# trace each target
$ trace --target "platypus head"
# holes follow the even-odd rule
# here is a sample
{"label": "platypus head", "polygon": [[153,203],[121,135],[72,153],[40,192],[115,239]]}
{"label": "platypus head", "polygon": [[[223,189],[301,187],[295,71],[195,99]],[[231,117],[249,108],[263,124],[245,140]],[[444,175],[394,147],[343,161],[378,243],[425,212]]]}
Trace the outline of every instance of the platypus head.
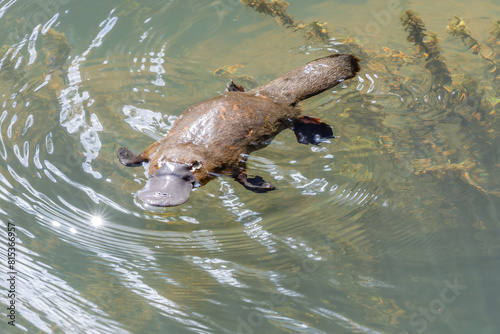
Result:
{"label": "platypus head", "polygon": [[188,165],[171,162],[166,162],[152,174],[143,189],[138,192],[138,198],[144,203],[149,205],[162,207],[175,206],[182,204],[188,200],[191,191],[196,180]]}

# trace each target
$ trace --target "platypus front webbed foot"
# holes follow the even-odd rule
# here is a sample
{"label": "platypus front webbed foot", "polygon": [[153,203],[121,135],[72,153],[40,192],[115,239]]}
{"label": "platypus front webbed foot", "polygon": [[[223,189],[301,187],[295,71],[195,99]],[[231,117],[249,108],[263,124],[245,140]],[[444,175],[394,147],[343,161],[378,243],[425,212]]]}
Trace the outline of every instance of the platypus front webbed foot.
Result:
{"label": "platypus front webbed foot", "polygon": [[296,119],[293,123],[293,128],[292,128],[295,133],[298,142],[304,144],[310,144],[317,145],[323,142],[325,142],[330,138],[336,138],[333,134],[332,128],[327,124],[322,122],[317,118],[312,117],[308,116],[303,116]]}
{"label": "platypus front webbed foot", "polygon": [[274,185],[268,182],[265,182],[260,176],[256,176],[252,178],[248,178],[248,177],[245,171],[242,171],[238,176],[234,178],[247,189],[254,192],[258,193],[262,193],[273,190],[277,189]]}
{"label": "platypus front webbed foot", "polygon": [[244,90],[243,86],[235,84],[232,80],[227,84],[226,89],[228,92],[232,91],[241,92],[245,92],[245,88]]}
{"label": "platypus front webbed foot", "polygon": [[124,165],[128,167],[136,167],[141,166],[142,162],[147,162],[149,159],[145,157],[142,153],[138,155],[134,153],[128,149],[123,147],[122,147],[118,149],[117,154],[119,161]]}

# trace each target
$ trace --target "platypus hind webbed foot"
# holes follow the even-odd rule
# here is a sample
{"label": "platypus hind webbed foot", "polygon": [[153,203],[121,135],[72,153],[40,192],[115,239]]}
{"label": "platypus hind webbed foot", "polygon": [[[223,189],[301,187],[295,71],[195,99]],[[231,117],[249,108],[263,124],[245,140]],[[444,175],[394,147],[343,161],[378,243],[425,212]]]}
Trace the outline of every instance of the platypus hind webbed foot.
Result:
{"label": "platypus hind webbed foot", "polygon": [[296,119],[293,123],[293,130],[295,133],[298,142],[304,144],[310,144],[317,145],[323,142],[326,142],[330,138],[335,138],[335,137],[331,128],[328,124],[322,122],[317,118],[312,117],[308,116],[303,116]]}
{"label": "platypus hind webbed foot", "polygon": [[138,155],[134,153],[128,149],[123,147],[122,147],[118,149],[117,154],[118,157],[120,162],[124,165],[128,167],[136,167],[140,166],[144,162],[149,160],[143,156],[143,154]]}
{"label": "platypus hind webbed foot", "polygon": [[243,172],[238,175],[236,179],[240,183],[247,189],[254,192],[258,193],[262,193],[273,190],[277,189],[274,185],[268,182],[265,182],[260,176],[256,176],[252,178],[248,178],[246,173],[244,172]]}

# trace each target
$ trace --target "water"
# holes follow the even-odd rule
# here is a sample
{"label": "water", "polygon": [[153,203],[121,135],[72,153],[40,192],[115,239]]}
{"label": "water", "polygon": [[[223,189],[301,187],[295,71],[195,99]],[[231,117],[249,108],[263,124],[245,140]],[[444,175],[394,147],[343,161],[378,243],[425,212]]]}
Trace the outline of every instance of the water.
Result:
{"label": "water", "polygon": [[[1,284],[2,333],[499,333],[499,213],[498,109],[493,66],[468,50],[459,39],[444,33],[448,18],[457,15],[467,19],[474,36],[484,44],[492,21],[500,17],[500,8],[496,2],[484,0],[471,7],[469,2],[402,1],[393,3],[366,1],[291,1],[287,11],[304,22],[327,20],[332,39],[328,44],[305,39],[302,32],[283,28],[272,18],[243,7],[239,1],[48,1],[2,0],[0,6],[1,47],[0,86],[0,219],[3,230]],[[186,205],[165,209],[146,209],[134,196],[146,181],[145,168],[125,168],[118,163],[114,152],[122,145],[139,152],[167,132],[176,117],[188,106],[219,93],[229,80],[212,74],[220,67],[241,64],[233,74],[250,76],[260,85],[319,56],[352,49],[335,43],[352,39],[360,47],[364,69],[356,78],[303,104],[304,113],[328,122],[340,138],[316,148],[298,144],[290,131],[282,132],[267,149],[252,154],[248,169],[279,187],[266,195],[248,192],[230,178],[220,178],[193,192]],[[463,100],[439,101],[422,56],[418,57],[398,19],[403,9],[417,10],[428,27],[442,38],[441,50],[458,92],[468,91]],[[15,268],[7,267],[8,222],[16,224]],[[15,328],[8,324],[7,306],[15,300]],[[15,298],[9,297],[10,279],[13,268]]]}

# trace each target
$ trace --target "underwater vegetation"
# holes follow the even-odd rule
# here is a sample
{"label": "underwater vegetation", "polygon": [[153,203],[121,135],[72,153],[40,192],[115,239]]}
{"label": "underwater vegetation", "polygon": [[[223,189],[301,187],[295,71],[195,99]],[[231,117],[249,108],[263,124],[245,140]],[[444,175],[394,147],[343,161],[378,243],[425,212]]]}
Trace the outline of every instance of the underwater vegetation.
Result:
{"label": "underwater vegetation", "polygon": [[[449,177],[457,177],[473,190],[485,194],[499,195],[500,191],[492,176],[498,173],[498,142],[500,98],[500,21],[493,22],[489,34],[483,42],[473,37],[464,20],[456,16],[450,19],[446,32],[461,39],[465,46],[484,60],[490,82],[462,73],[455,74],[451,72],[441,51],[438,34],[428,31],[422,18],[413,10],[405,10],[401,17],[402,26],[407,33],[407,40],[414,44],[414,54],[408,54],[387,48],[378,51],[366,50],[352,40],[347,40],[335,47],[341,52],[351,52],[360,56],[367,72],[378,72],[380,78],[390,81],[390,89],[386,94],[399,96],[407,113],[408,120],[403,121],[404,115],[384,114],[383,107],[369,102],[373,100],[370,94],[357,94],[343,115],[356,119],[359,125],[367,122],[362,119],[370,113],[375,114],[381,124],[379,131],[383,133],[376,143],[371,137],[361,140],[367,146],[378,145],[382,152],[393,155],[394,163],[405,172],[423,177],[442,179]],[[242,1],[245,6],[276,18],[279,24],[296,29],[311,28],[303,35],[307,39],[322,43],[328,41],[330,34],[324,22],[316,21],[306,25],[287,14],[289,4],[283,1],[273,0]],[[418,73],[417,67],[429,74],[428,80],[419,82],[414,78],[402,74],[407,67]],[[451,133],[448,125],[454,121],[464,125],[456,130],[461,133]],[[466,138],[464,146],[456,144],[458,138]],[[406,189],[412,185],[406,184],[396,188]]]}
{"label": "underwater vegetation", "polygon": [[[484,73],[469,73],[442,55],[439,34],[428,31],[421,16],[411,10],[405,10],[401,16],[402,27],[407,33],[407,39],[412,45],[409,52],[382,47],[378,49],[366,49],[351,38],[328,42],[330,33],[325,25],[312,24],[314,32],[303,34],[309,43],[326,44],[343,53],[354,53],[362,59],[362,70],[379,81],[378,92],[363,88],[343,96],[345,110],[340,116],[349,126],[351,133],[339,133],[337,157],[345,157],[353,163],[332,168],[337,174],[382,185],[390,195],[394,206],[406,212],[410,221],[418,221],[430,231],[440,230],[440,226],[456,224],[457,217],[470,219],[472,226],[479,231],[487,228],[480,217],[495,220],[486,213],[477,211],[466,199],[472,196],[487,201],[500,196],[499,132],[500,128],[500,21],[494,21],[488,35],[483,38],[474,37],[464,19],[455,16],[450,19],[445,31],[453,38],[484,61]],[[285,14],[288,4],[277,1],[241,1],[247,6],[274,17]],[[378,159],[390,162],[388,167],[395,173],[387,172],[383,180],[373,180],[375,173],[371,161]],[[289,27],[298,27],[294,19],[278,19],[279,23]],[[401,310],[389,306],[394,316],[399,315]],[[361,85],[367,85],[366,80],[360,77]],[[275,5],[283,9],[275,11]]]}
{"label": "underwater vegetation", "polygon": [[262,13],[274,17],[279,24],[294,30],[305,30],[304,35],[305,39],[317,39],[326,43],[330,39],[327,27],[327,23],[322,21],[313,21],[307,24],[300,21],[296,21],[293,16],[289,15],[287,11],[289,4],[288,2],[277,0],[241,0],[242,4],[247,7],[252,8],[259,13]]}

